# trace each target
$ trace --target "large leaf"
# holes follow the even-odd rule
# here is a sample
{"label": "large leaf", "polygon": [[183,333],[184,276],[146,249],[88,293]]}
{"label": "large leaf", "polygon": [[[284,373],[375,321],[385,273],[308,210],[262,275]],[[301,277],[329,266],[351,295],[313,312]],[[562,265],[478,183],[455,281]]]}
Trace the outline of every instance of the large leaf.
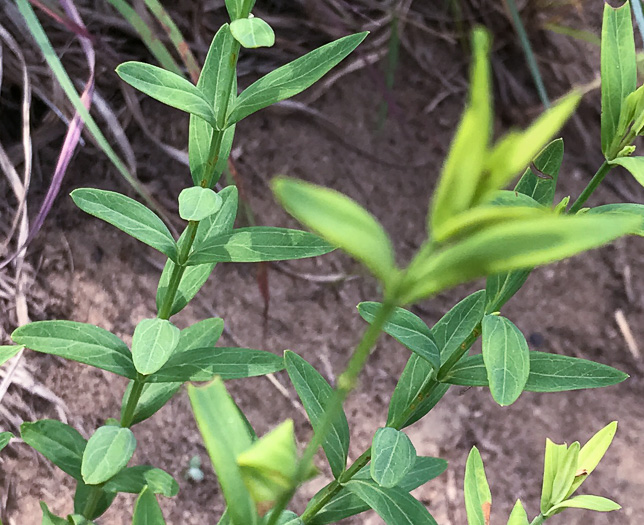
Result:
{"label": "large leaf", "polygon": [[583,251],[598,247],[632,231],[639,225],[639,218],[616,214],[601,217],[584,215],[580,216],[557,216],[533,220],[517,221],[511,224],[495,226],[474,235],[429,257],[422,250],[410,265],[401,301],[407,303],[416,301],[433,295],[445,289],[478,277],[523,268],[528,268],[566,258]]}
{"label": "large leaf", "polygon": [[271,27],[263,20],[257,17],[245,18],[232,21],[230,25],[230,30],[235,39],[245,48],[249,48],[270,47],[274,45],[275,41],[275,35]]}
{"label": "large leaf", "polygon": [[[293,352],[286,351],[284,355],[285,366],[291,380],[312,424],[314,431],[318,431],[325,412],[325,407],[333,395],[333,389],[312,365]],[[345,469],[348,453],[350,435],[348,423],[344,411],[340,411],[325,438],[322,445],[332,470],[333,475],[337,478]]]}
{"label": "large leaf", "polygon": [[20,426],[21,437],[27,444],[39,452],[66,473],[78,480],[82,480],[81,471],[82,458],[87,442],[74,428],[59,421],[45,419],[31,423],[25,422]]}
{"label": "large leaf", "polygon": [[145,375],[149,375],[159,370],[168,360],[173,353],[179,341],[180,331],[177,327],[167,320],[158,318],[143,319],[135,328],[132,340],[132,358],[135,366],[140,374]]}
{"label": "large leaf", "polygon": [[[641,236],[644,236],[644,205],[632,203],[617,203],[613,204],[602,205],[592,208],[587,211],[587,214],[625,214],[634,215],[640,218],[640,222],[638,227],[634,229],[631,233]],[[643,180],[644,182],[644,164],[643,167]]]}
{"label": "large leaf", "polygon": [[383,488],[373,481],[359,480],[351,480],[344,486],[361,499],[380,516],[387,525],[400,525],[404,524],[423,525],[436,525],[436,522],[426,509],[424,505],[414,498],[408,493],[399,488]]}
{"label": "large leaf", "polygon": [[434,229],[438,228],[447,220],[470,208],[474,200],[479,181],[483,174],[483,168],[492,134],[492,117],[491,78],[489,61],[490,37],[486,30],[479,29],[474,32],[472,40],[473,59],[471,68],[469,100],[446,159],[438,185],[434,194],[429,223],[429,231],[433,233]]}
{"label": "large leaf", "polygon": [[389,488],[397,486],[413,467],[416,460],[416,451],[408,436],[404,432],[388,427],[377,429],[372,442],[372,454],[370,468],[371,477],[382,487]]}
{"label": "large leaf", "polygon": [[167,497],[173,497],[179,492],[179,485],[170,474],[158,468],[145,465],[140,465],[123,469],[103,485],[102,489],[108,492],[140,493],[146,485],[153,494],[161,494]]}
{"label": "large leaf", "polygon": [[[440,351],[433,337],[429,328],[420,318],[411,312],[402,308],[397,307],[383,327],[384,332],[393,337],[407,348],[422,357],[430,363],[435,370],[438,370],[440,366]],[[357,307],[360,314],[367,322],[372,323],[375,318],[378,311],[381,307],[381,303],[371,302],[362,302]]]}
{"label": "large leaf", "polygon": [[120,64],[116,70],[121,79],[140,91],[163,103],[199,117],[210,123],[213,127],[217,125],[212,105],[201,90],[182,76],[154,65],[131,61]]}
{"label": "large leaf", "polygon": [[13,341],[35,351],[51,354],[106,370],[131,379],[137,378],[137,373],[130,352],[126,344],[115,335],[101,328],[88,324],[70,321],[57,321],[41,321],[28,324],[18,328],[12,334]]}
{"label": "large leaf", "polygon": [[637,71],[636,56],[630,8],[628,1],[618,8],[613,8],[609,3],[605,3],[603,19],[601,45],[601,144],[604,155],[612,158],[618,151],[611,152],[609,149],[615,138],[623,103],[628,95],[636,89]]}
{"label": "large leaf", "polygon": [[630,172],[633,176],[640,184],[640,185],[644,186],[644,157],[640,156],[633,157],[620,157],[615,159],[610,162],[611,165],[619,165],[623,167]]}
{"label": "large leaf", "polygon": [[188,392],[197,424],[205,443],[224,495],[232,521],[236,525],[255,525],[259,519],[250,495],[245,485],[235,458],[252,445],[252,438],[238,408],[227,392],[222,380],[217,377],[213,382],[203,387],[188,386]]}
{"label": "large leaf", "polygon": [[[591,361],[572,357],[535,351],[531,351],[529,355],[530,361],[530,371],[524,390],[535,392],[557,392],[573,390],[604,387],[620,383],[630,376],[612,367]],[[468,386],[488,386],[487,372],[481,353],[463,359],[452,368],[443,381],[447,383]]]}
{"label": "large leaf", "polygon": [[105,221],[135,238],[167,255],[171,259],[176,260],[177,254],[176,244],[169,230],[158,216],[144,205],[124,195],[115,192],[90,188],[75,189],[71,194],[73,201],[79,208],[87,213]]}
{"label": "large leaf", "polygon": [[136,446],[136,440],[130,428],[123,428],[109,425],[98,428],[88,441],[83,454],[81,469],[81,473],[84,483],[91,485],[100,484],[108,480],[124,468],[132,457]]}
{"label": "large leaf", "polygon": [[207,348],[198,348],[179,353],[170,358],[166,364],[157,372],[148,377],[147,381],[151,383],[183,382],[190,381],[208,381],[216,375],[226,380],[258,376],[277,372],[284,369],[283,359],[276,355],[266,351],[243,348],[209,347]]}
{"label": "large leaf", "polygon": [[141,492],[135,504],[133,516],[132,525],[165,525],[165,521],[161,510],[155,495],[146,485]]}
{"label": "large leaf", "polygon": [[477,448],[473,446],[468,457],[465,470],[464,489],[465,503],[468,521],[468,525],[489,525],[492,499],[483,464],[480,454]]}
{"label": "large leaf", "polygon": [[196,265],[217,262],[251,262],[276,261],[298,259],[318,256],[328,253],[335,248],[316,235],[303,231],[283,228],[269,227],[249,227],[238,229],[226,234],[203,241],[188,258],[187,265]]}
{"label": "large leaf", "polygon": [[394,253],[391,241],[381,225],[370,213],[357,203],[341,193],[308,183],[279,176],[271,182],[273,191],[286,210],[299,221],[316,232],[333,245],[343,250],[367,266],[381,281],[386,282],[395,271]]}
{"label": "large leaf", "polygon": [[495,401],[502,406],[510,405],[519,397],[524,388],[528,378],[530,369],[529,350],[527,342],[519,329],[510,321],[504,317],[493,315],[486,315],[482,322],[482,355],[486,367],[488,380],[491,393]]}
{"label": "large leaf", "polygon": [[269,73],[252,84],[237,97],[228,118],[229,125],[237,122],[249,115],[272,104],[291,97],[303,91],[316,82],[357,47],[367,37],[367,32],[347,36],[325,45]]}
{"label": "large leaf", "polygon": [[[336,522],[359,513],[369,510],[369,505],[344,487],[311,519],[310,525],[324,525]],[[409,492],[423,485],[430,480],[435,478],[444,472],[447,467],[447,461],[438,458],[426,457],[418,457],[413,467],[399,483],[398,488],[404,491]],[[352,478],[358,480],[371,480],[370,469],[367,465]],[[309,502],[309,506],[315,502],[315,497]]]}

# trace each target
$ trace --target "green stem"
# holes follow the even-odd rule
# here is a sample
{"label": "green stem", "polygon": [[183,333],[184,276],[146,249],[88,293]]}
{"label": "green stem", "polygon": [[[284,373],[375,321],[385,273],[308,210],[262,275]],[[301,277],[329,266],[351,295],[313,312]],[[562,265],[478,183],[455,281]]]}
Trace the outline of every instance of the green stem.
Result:
{"label": "green stem", "polygon": [[544,523],[547,518],[542,514],[540,514],[534,518],[530,525],[540,525]]}
{"label": "green stem", "polygon": [[125,428],[129,428],[132,424],[136,407],[144,388],[145,382],[142,377],[138,377],[132,382],[132,387],[121,421],[121,427]]}
{"label": "green stem", "polygon": [[98,487],[92,487],[89,497],[86,501],[85,506],[83,510],[83,516],[89,520],[93,517],[94,513],[102,495],[102,490]]}
{"label": "green stem", "polygon": [[603,180],[613,166],[606,161],[605,160],[584,190],[573,204],[568,212],[571,215],[577,213]]}

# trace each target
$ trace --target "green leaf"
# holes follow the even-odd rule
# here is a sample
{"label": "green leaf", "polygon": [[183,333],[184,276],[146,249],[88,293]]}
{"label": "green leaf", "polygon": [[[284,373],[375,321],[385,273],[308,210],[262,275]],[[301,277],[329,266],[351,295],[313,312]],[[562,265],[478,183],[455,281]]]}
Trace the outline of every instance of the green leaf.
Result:
{"label": "green leaf", "polygon": [[620,157],[610,161],[609,163],[612,165],[619,165],[623,167],[630,172],[640,185],[644,186],[644,157],[640,156],[634,157]]}
{"label": "green leaf", "polygon": [[134,509],[132,525],[165,525],[164,517],[154,493],[146,486],[143,489],[137,499]]}
{"label": "green leaf", "polygon": [[428,230],[433,234],[445,221],[472,207],[479,182],[484,175],[483,170],[492,134],[492,104],[489,56],[490,46],[490,35],[484,28],[473,31],[472,42],[473,57],[470,74],[470,82],[469,101],[453,140],[433,197]]}
{"label": "green leaf", "polygon": [[[529,355],[530,363],[530,371],[524,390],[534,392],[556,392],[603,387],[620,383],[626,379],[628,375],[612,367],[591,361],[567,356],[535,351],[530,351]],[[488,386],[487,374],[482,355],[478,354],[463,359],[452,368],[443,381],[447,383],[465,386]]]}
{"label": "green leaf", "polygon": [[560,130],[574,112],[581,99],[581,93],[573,91],[547,110],[540,116],[526,129],[520,132],[509,132],[495,145],[485,163],[484,170],[488,175],[482,180],[482,184],[478,191],[479,195],[478,202],[486,201],[493,192],[506,186],[516,175],[527,167],[533,159],[552,139]]}
{"label": "green leaf", "polygon": [[188,258],[187,265],[194,265],[217,262],[253,262],[291,260],[318,256],[331,252],[334,248],[318,236],[308,232],[283,228],[257,226],[237,229],[229,233],[203,241]]}
{"label": "green leaf", "polygon": [[[280,515],[275,525],[304,525],[304,523],[299,516],[293,512],[288,510],[284,510]],[[268,524],[273,512],[272,508],[264,517],[263,523]]]}
{"label": "green leaf", "polygon": [[225,380],[253,377],[277,372],[284,369],[284,362],[279,356],[266,351],[243,348],[236,348],[219,347],[215,348],[200,348],[188,350],[175,355],[158,371],[147,378],[147,382],[154,383],[181,382],[192,381],[210,381],[216,374]]}
{"label": "green leaf", "polygon": [[574,481],[566,496],[567,499],[578,489],[588,476],[592,473],[606,453],[615,435],[617,428],[617,421],[614,421],[596,433],[580,450],[578,461],[576,476]]}
{"label": "green leaf", "polygon": [[89,520],[82,515],[78,514],[73,514],[75,515],[68,515],[67,520],[68,518],[68,523],[70,523],[73,525],[93,525],[94,523],[95,522]]}
{"label": "green leaf", "polygon": [[525,172],[516,185],[514,191],[531,197],[537,202],[544,206],[552,206],[554,202],[555,191],[561,164],[563,160],[564,148],[564,144],[562,139],[555,139],[534,159],[534,166],[539,170],[535,173],[531,166]]}
{"label": "green leaf", "polygon": [[255,525],[258,520],[254,504],[245,485],[235,458],[252,445],[252,438],[244,421],[236,405],[227,392],[222,380],[217,378],[209,384],[203,387],[188,386],[188,392],[196,420],[223,492],[233,523]]}
{"label": "green leaf", "polygon": [[170,322],[164,319],[156,318],[142,320],[135,328],[132,340],[132,358],[135,366],[138,372],[143,375],[149,375],[159,370],[171,357],[179,341],[180,335],[180,330]]}
{"label": "green leaf", "polygon": [[20,430],[23,441],[40,453],[65,472],[77,480],[81,480],[81,462],[87,441],[72,427],[59,421],[45,419],[31,423],[27,421],[21,425]]}
{"label": "green leaf", "polygon": [[604,4],[601,45],[601,139],[602,151],[607,158],[611,158],[619,152],[608,150],[615,139],[623,104],[627,96],[636,89],[637,75],[636,56],[630,6],[627,2],[618,8],[613,8],[609,3]]}
{"label": "green leaf", "polygon": [[344,37],[323,46],[269,73],[252,84],[237,97],[228,118],[229,125],[237,122],[257,111],[280,101],[294,96],[306,89],[316,82],[350,53],[364,40],[368,33],[364,32]]}
{"label": "green leaf", "polygon": [[487,314],[499,311],[504,304],[516,294],[526,281],[533,269],[525,269],[493,274],[487,277],[486,282],[486,293],[487,305],[485,311]]}
{"label": "green leaf", "polygon": [[69,525],[68,521],[53,514],[49,510],[47,506],[44,502],[40,502],[40,506],[43,512],[43,516],[42,525]]}
{"label": "green leaf", "polygon": [[[309,525],[324,525],[336,522],[359,513],[369,510],[369,505],[347,489],[343,488],[312,518]],[[423,485],[430,480],[435,478],[444,472],[447,467],[447,462],[443,459],[422,456],[417,458],[413,467],[399,483],[398,489],[409,492]],[[371,481],[370,466],[366,466],[355,475],[352,479]],[[315,503],[316,496],[309,502],[309,506]]]}
{"label": "green leaf", "polygon": [[510,321],[504,317],[493,315],[486,315],[482,322],[482,355],[486,367],[488,380],[491,393],[495,401],[502,406],[508,406],[518,399],[526,384],[530,369],[529,350],[527,342],[519,329]]}
{"label": "green leaf", "polygon": [[179,490],[179,486],[172,476],[161,469],[145,465],[140,465],[123,469],[103,485],[102,489],[107,492],[123,493],[140,493],[146,485],[152,493],[170,497],[175,496]]}
{"label": "green leaf", "polygon": [[82,188],[72,191],[71,196],[74,202],[79,208],[87,213],[107,222],[131,236],[163,253],[171,259],[176,260],[177,254],[176,244],[169,230],[158,216],[142,204],[124,195],[110,191],[88,188]]}
{"label": "green leaf", "polygon": [[217,126],[215,115],[211,103],[200,89],[185,78],[177,74],[153,65],[139,62],[130,61],[121,64],[115,69],[120,78],[136,89],[157,100],[170,106],[199,117],[210,123],[213,127]]}
{"label": "green leaf", "polygon": [[553,484],[561,463],[567,454],[567,446],[556,444],[546,437],[546,443],[544,461],[544,469],[540,507],[541,514],[545,514],[552,506]]}
{"label": "green leaf", "polygon": [[481,276],[534,266],[556,261],[605,244],[634,230],[639,224],[639,218],[622,215],[613,215],[601,217],[582,215],[578,216],[558,216],[518,221],[510,224],[491,227],[457,244],[448,247],[429,257],[421,251],[410,265],[400,301],[407,304],[433,295],[445,289]]}
{"label": "green leaf", "polygon": [[[600,214],[623,214],[634,215],[640,218],[640,223],[638,227],[634,229],[631,233],[640,236],[644,236],[644,205],[632,203],[617,203],[613,204],[610,204],[599,206],[589,209],[586,213],[591,215]],[[644,175],[644,164],[643,166],[643,177]]]}
{"label": "green leaf", "polygon": [[274,178],[271,184],[274,193],[287,212],[299,221],[316,232],[333,245],[343,250],[364,264],[382,281],[386,283],[396,271],[393,248],[390,239],[378,221],[366,210],[357,203],[341,193],[304,182],[282,177]]}
{"label": "green leaf", "polygon": [[603,497],[591,495],[579,495],[558,504],[552,507],[546,516],[550,516],[557,512],[567,508],[575,508],[584,509],[602,512],[608,512],[621,509],[621,506],[615,502],[609,499]]}
{"label": "green leaf", "polygon": [[[213,105],[218,130],[226,128],[226,115],[230,99],[236,97],[236,67],[239,50],[239,45],[232,35],[228,24],[224,24],[216,34],[212,41],[198,81],[196,86]],[[207,181],[207,187],[212,187],[217,181],[212,175],[213,166],[208,163],[214,130],[212,126],[201,118],[191,115],[189,127],[189,141],[188,146],[190,170],[195,186],[201,185],[202,181]],[[235,130],[234,126],[229,126],[223,133],[219,155],[220,160],[227,161]],[[222,174],[222,166],[215,166],[215,173]]]}
{"label": "green leaf", "polygon": [[[423,358],[429,362],[436,371],[440,366],[440,351],[433,337],[429,328],[420,318],[411,312],[402,308],[397,307],[383,327],[383,331],[391,336],[410,350]],[[373,302],[362,302],[357,307],[360,314],[366,322],[372,323],[375,318],[378,311],[381,307],[381,303]]]}
{"label": "green leaf", "polygon": [[17,355],[20,351],[24,349],[24,346],[20,345],[5,345],[0,347],[0,366],[2,365]]}
{"label": "green leaf", "polygon": [[410,439],[405,433],[389,427],[377,429],[372,444],[372,455],[370,467],[371,478],[382,487],[389,488],[397,486],[414,465],[416,458],[416,451]]}
{"label": "green leaf", "polygon": [[[287,372],[306,411],[315,432],[318,432],[326,407],[333,395],[333,389],[312,365],[293,352],[287,351],[284,354],[284,360]],[[333,474],[337,479],[345,469],[348,453],[350,438],[349,426],[344,411],[339,412],[322,444]]]}
{"label": "green leaf", "polygon": [[225,4],[230,17],[232,21],[242,18],[247,18],[249,15],[252,8],[255,3],[255,0],[225,0]]}
{"label": "green leaf", "polygon": [[220,318],[209,318],[198,322],[181,331],[179,341],[175,350],[177,354],[182,352],[199,348],[214,347],[223,332],[224,326],[224,321]]}
{"label": "green leaf", "polygon": [[[149,418],[166,404],[182,386],[183,382],[168,382],[164,383],[156,383],[152,384],[148,383],[144,384],[142,393],[137,403],[132,419],[132,425],[136,424]],[[131,381],[128,385],[124,394],[121,407],[121,418],[123,418],[132,389],[133,382]]]}
{"label": "green leaf", "polygon": [[517,501],[510,515],[508,520],[507,525],[529,525],[529,520],[526,512],[520,500]]}
{"label": "green leaf", "polygon": [[423,505],[408,493],[399,488],[383,488],[373,481],[359,480],[352,480],[345,484],[346,488],[360,498],[380,516],[387,525],[413,524],[418,525],[436,525],[436,522]]}
{"label": "green leaf", "polygon": [[256,17],[245,18],[232,21],[230,25],[230,30],[235,39],[240,43],[242,47],[247,48],[272,47],[275,42],[275,35],[273,29],[263,20]]}
{"label": "green leaf", "polygon": [[468,525],[489,525],[492,499],[483,464],[478,448],[474,447],[471,450],[467,460],[465,472],[464,487],[465,502],[468,521]]}
{"label": "green leaf", "polygon": [[[238,199],[237,187],[228,186],[219,193],[223,203],[218,213],[205,219],[199,223],[192,251],[206,239],[224,234],[232,231],[235,218],[237,213]],[[187,267],[184,272],[175,297],[171,314],[174,315],[183,309],[196,294],[206,281],[214,268],[215,263]],[[174,270],[175,264],[169,259],[164,268],[159,282],[156,301],[158,310],[160,308],[168,288],[171,276]],[[183,242],[184,235],[179,242]]]}
{"label": "green leaf", "polygon": [[104,426],[98,428],[88,441],[82,457],[81,474],[84,482],[89,485],[96,485],[107,481],[125,467],[133,455],[136,445],[136,439],[130,429],[113,426]]}
{"label": "green leaf", "polygon": [[196,186],[183,189],[179,196],[179,214],[182,219],[188,221],[200,221],[216,213],[221,207],[222,203],[222,199],[216,192],[209,188],[204,188],[200,186]]}
{"label": "green leaf", "polygon": [[64,358],[97,367],[131,379],[137,377],[128,346],[116,336],[108,331],[93,325],[70,321],[40,321],[28,324],[18,328],[12,334],[13,341],[35,351],[43,353],[57,355]]}
{"label": "green leaf", "polygon": [[565,499],[567,494],[573,483],[577,472],[578,458],[580,450],[580,446],[578,442],[574,442],[568,448],[566,452],[561,454],[558,458],[558,463],[557,468],[552,485],[552,490],[550,500],[550,505],[555,505],[561,502]]}
{"label": "green leaf", "polygon": [[7,431],[3,432],[0,432],[0,451],[6,447],[14,436],[11,432]]}
{"label": "green leaf", "polygon": [[88,500],[93,497],[96,497],[95,491],[99,491],[98,501],[92,513],[88,515],[88,518],[93,520],[99,517],[106,512],[118,494],[107,492],[96,486],[90,486],[85,484],[82,480],[78,480],[74,497],[74,513],[79,514],[86,513],[85,508]]}

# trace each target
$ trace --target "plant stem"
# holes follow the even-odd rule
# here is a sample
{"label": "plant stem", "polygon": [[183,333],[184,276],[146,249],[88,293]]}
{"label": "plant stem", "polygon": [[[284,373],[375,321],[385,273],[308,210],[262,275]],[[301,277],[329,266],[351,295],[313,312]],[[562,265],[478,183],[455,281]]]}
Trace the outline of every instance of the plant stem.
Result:
{"label": "plant stem", "polygon": [[530,525],[540,525],[544,523],[547,518],[542,514],[540,514],[534,518]]}
{"label": "plant stem", "polygon": [[97,506],[100,500],[102,493],[101,489],[98,487],[92,487],[89,497],[86,501],[85,506],[82,513],[84,517],[90,520],[95,512]]}
{"label": "plant stem", "polygon": [[[342,409],[343,403],[356,384],[359,376],[385,324],[396,306],[393,301],[385,299],[374,320],[367,328],[352,355],[345,370],[338,379],[338,385],[325,409],[323,417],[311,440],[304,451],[294,478],[295,482],[295,487],[283,495],[278,501],[273,510],[270,520],[266,525],[275,525],[280,515],[292,497],[297,487],[304,479],[315,454],[324,441],[336,418]],[[335,479],[325,489],[327,493],[307,514],[311,518],[340,490],[341,486]],[[369,461],[371,451],[366,451],[341,478],[347,475],[349,479]],[[361,458],[363,464],[358,466]],[[307,521],[302,517],[305,524]]]}
{"label": "plant stem", "polygon": [[584,190],[573,204],[568,212],[571,215],[578,212],[603,180],[613,166],[606,161],[605,160]]}
{"label": "plant stem", "polygon": [[145,383],[144,379],[142,377],[138,377],[133,382],[131,391],[121,421],[121,427],[128,428],[132,425],[132,421],[134,417],[135,410],[143,390]]}

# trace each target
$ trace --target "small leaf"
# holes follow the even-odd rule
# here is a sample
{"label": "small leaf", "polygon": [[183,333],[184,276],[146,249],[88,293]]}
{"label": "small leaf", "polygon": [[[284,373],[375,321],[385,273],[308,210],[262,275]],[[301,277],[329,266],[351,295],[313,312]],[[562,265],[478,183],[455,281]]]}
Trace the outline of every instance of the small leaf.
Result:
{"label": "small leaf", "polygon": [[620,157],[610,161],[609,163],[612,165],[619,165],[621,166],[630,172],[640,185],[644,186],[644,157],[640,156],[634,157]]}
{"label": "small leaf", "polygon": [[115,192],[90,188],[81,188],[73,191],[71,196],[76,206],[87,213],[107,222],[131,236],[165,254],[172,260],[176,260],[177,254],[176,244],[169,230],[158,216],[142,204],[124,195]]}
{"label": "small leaf", "polygon": [[529,349],[525,338],[519,329],[510,321],[504,317],[492,315],[486,315],[482,322],[482,353],[487,372],[488,380],[491,393],[495,401],[502,406],[508,406],[518,399],[526,384],[530,371]]}
{"label": "small leaf", "polygon": [[[435,370],[438,370],[440,366],[440,351],[433,337],[429,328],[420,318],[411,312],[402,308],[397,307],[383,327],[383,331],[394,338],[408,349],[422,357],[430,363]],[[360,314],[367,322],[372,323],[382,303],[370,302],[362,302],[357,307]]]}
{"label": "small leaf", "polygon": [[232,21],[242,18],[247,18],[249,15],[252,8],[255,3],[255,0],[225,0],[225,4],[230,17]]}
{"label": "small leaf", "polygon": [[[304,525],[304,523],[299,516],[293,512],[288,510],[284,510],[280,515],[275,524],[276,525]],[[273,513],[273,508],[264,516],[264,523],[268,524],[271,517]]]}
{"label": "small leaf", "polygon": [[416,458],[416,451],[410,439],[405,433],[389,427],[377,429],[372,444],[372,455],[370,469],[371,476],[381,487],[388,488],[397,486],[414,465]]}
{"label": "small leaf", "polygon": [[0,366],[2,365],[17,355],[20,351],[24,349],[24,346],[18,345],[6,345],[4,346],[0,346]]}
{"label": "small leaf", "polygon": [[472,48],[473,56],[470,74],[470,86],[468,103],[450,147],[433,199],[428,230],[433,233],[449,219],[472,207],[480,180],[484,174],[483,169],[492,133],[492,103],[490,63],[489,65],[490,37],[485,29],[476,29],[472,36]]}
{"label": "small leaf", "polygon": [[173,497],[179,492],[179,486],[172,476],[161,469],[145,465],[140,465],[123,469],[103,485],[103,490],[107,492],[122,493],[140,493],[147,486],[150,491],[155,494],[160,494],[167,497]]}
{"label": "small leaf", "polygon": [[382,281],[386,283],[396,271],[392,244],[388,236],[378,221],[367,211],[357,203],[341,193],[311,184],[283,177],[279,177],[272,181],[272,189],[276,196],[288,213],[320,235],[331,244],[340,248],[364,264]]}
{"label": "small leaf", "polygon": [[529,525],[529,520],[526,512],[520,500],[517,501],[510,515],[508,520],[507,525]]}
{"label": "small leaf", "polygon": [[239,19],[232,21],[230,25],[230,30],[235,39],[240,43],[242,47],[247,48],[272,47],[275,42],[275,35],[273,29],[263,20],[256,17]]}
{"label": "small leaf", "polygon": [[171,357],[179,341],[180,335],[180,330],[170,322],[164,319],[156,318],[151,319],[144,319],[135,328],[132,340],[132,358],[135,366],[138,372],[143,375],[149,375],[159,370]]}
{"label": "small leaf", "polygon": [[639,224],[639,218],[622,215],[606,215],[602,217],[583,215],[579,216],[555,216],[536,220],[532,219],[491,227],[428,257],[425,251],[421,250],[409,267],[400,299],[402,303],[410,303],[433,295],[445,289],[481,276],[530,267],[556,261],[605,244],[634,230]]}
{"label": "small leaf", "polygon": [[[156,383],[152,384],[148,383],[144,384],[142,392],[134,412],[131,425],[136,424],[152,416],[170,400],[183,384],[182,382],[167,382],[165,383]],[[121,419],[125,414],[125,410],[131,393],[133,382],[131,381],[128,385],[124,394],[121,407]],[[140,492],[140,489],[135,492]]]}
{"label": "small leaf", "polygon": [[[644,236],[644,205],[632,203],[617,203],[613,204],[610,204],[599,206],[589,209],[586,213],[591,215],[598,214],[623,214],[634,215],[640,218],[640,223],[638,227],[634,229],[631,233],[640,236]],[[643,165],[643,179],[644,181],[644,163]]]}
{"label": "small leaf", "polygon": [[200,186],[194,186],[182,190],[179,196],[179,214],[182,219],[188,221],[200,221],[216,213],[222,207],[222,199],[216,192],[209,188],[204,188]]}
{"label": "small leaf", "polygon": [[175,73],[153,65],[131,61],[120,64],[116,70],[120,78],[136,89],[157,100],[170,106],[202,118],[213,126],[217,126],[216,120],[211,103],[200,90],[185,78]]}
{"label": "small leaf", "polygon": [[610,144],[614,142],[623,104],[627,96],[636,89],[637,75],[636,55],[631,15],[630,6],[627,2],[618,8],[614,8],[608,3],[604,4],[601,44],[601,137],[602,151],[607,158],[613,158],[617,151],[609,151]]}
{"label": "small leaf", "polygon": [[564,152],[564,144],[562,139],[555,139],[536,157],[533,163],[537,170],[536,174],[532,167],[527,168],[525,172],[515,187],[514,191],[531,197],[537,202],[544,206],[551,207],[554,202],[555,191]]}
{"label": "small leaf", "polygon": [[[237,212],[238,200],[238,193],[236,187],[228,186],[219,193],[223,203],[218,213],[205,219],[199,223],[193,247],[193,251],[206,239],[224,234],[232,231]],[[173,315],[181,311],[196,294],[206,281],[214,268],[215,263],[187,267],[184,272],[175,297],[171,313]],[[176,265],[169,259],[164,268],[159,282],[156,301],[159,310],[168,288],[171,276]],[[184,236],[181,236],[179,243],[184,242]]]}
{"label": "small leaf", "polygon": [[6,447],[9,443],[11,439],[15,437],[12,433],[8,431],[3,431],[5,432],[0,432],[0,451]]}
{"label": "small leaf", "polygon": [[104,426],[97,429],[88,441],[83,454],[81,469],[83,481],[89,485],[95,485],[105,482],[123,469],[132,457],[136,446],[136,440],[130,428],[122,428],[114,426]]}
{"label": "small leaf", "polygon": [[565,444],[559,445],[546,438],[546,443],[544,459],[544,472],[543,476],[540,509],[541,513],[544,514],[549,510],[552,505],[553,497],[553,487],[554,481],[559,469],[559,466],[567,453],[567,447]]}
{"label": "small leaf", "polygon": [[298,259],[319,256],[333,251],[333,247],[318,236],[308,232],[283,228],[269,227],[251,227],[238,229],[226,234],[203,241],[189,257],[187,264],[192,265],[204,264],[216,262],[251,262],[276,261]]}
{"label": "small leaf", "polygon": [[344,485],[350,491],[360,498],[380,516],[387,525],[413,524],[418,525],[436,525],[436,522],[423,505],[408,493],[396,487],[392,488],[383,488],[373,481],[359,480],[352,480]]}
{"label": "small leaf", "polygon": [[53,514],[49,510],[47,506],[44,502],[40,502],[40,506],[43,512],[43,516],[42,525],[69,525],[68,521]]}
{"label": "small leaf", "polygon": [[[578,461],[576,476],[574,481],[566,496],[567,499],[578,489],[588,476],[592,473],[606,453],[615,435],[617,428],[617,421],[614,421],[596,433],[580,450]],[[579,472],[584,472],[580,476]]]}
{"label": "small leaf", "polygon": [[141,492],[135,504],[133,516],[132,525],[165,525],[165,521],[156,497],[152,491],[146,486]]}
{"label": "small leaf", "polygon": [[136,371],[127,345],[116,336],[108,331],[93,325],[70,321],[40,321],[28,324],[18,328],[12,334],[13,341],[35,351],[43,353],[57,355],[64,358],[97,367],[131,379],[136,378]]}
{"label": "small leaf", "polygon": [[222,380],[217,378],[204,387],[188,386],[188,392],[197,424],[209,454],[223,492],[233,524],[257,525],[258,519],[254,504],[244,482],[239,468],[236,462],[236,457],[252,445],[252,438],[238,408],[227,392]]}
{"label": "small leaf", "polygon": [[[529,351],[530,371],[524,390],[534,392],[557,392],[582,389],[596,388],[614,385],[624,381],[628,375],[612,367],[591,361],[572,357],[535,351]],[[465,386],[488,386],[487,372],[481,353],[461,359],[442,380],[447,383]]]}
{"label": "small leaf", "polygon": [[[319,426],[323,418],[326,407],[333,395],[333,389],[319,373],[315,368],[298,355],[287,350],[284,355],[284,360],[287,372],[306,411],[315,432],[319,431]],[[337,478],[344,471],[348,455],[350,437],[349,426],[343,410],[339,412],[322,444],[333,474]]]}
{"label": "small leaf", "polygon": [[477,448],[473,447],[468,457],[466,464],[464,486],[465,500],[468,522],[469,525],[489,525],[492,499],[483,464],[480,454]]}
{"label": "small leaf", "polygon": [[237,122],[257,111],[280,101],[294,96],[308,88],[340,62],[362,42],[368,33],[364,32],[347,36],[325,45],[269,73],[252,84],[237,97],[228,118],[229,125]]}
{"label": "small leaf", "polygon": [[558,459],[557,469],[552,484],[552,490],[549,503],[555,505],[563,501],[568,493],[574,481],[578,468],[577,469],[580,446],[578,442],[573,442],[564,453],[560,452]]}
{"label": "small leaf", "polygon": [[39,452],[66,473],[78,480],[82,480],[81,471],[82,458],[87,442],[74,428],[59,421],[43,419],[32,423],[26,422],[20,426],[21,437],[28,445]]}
{"label": "small leaf", "polygon": [[284,369],[284,362],[279,356],[266,351],[243,348],[235,348],[218,347],[216,348],[200,348],[188,350],[175,355],[157,372],[147,377],[147,381],[151,383],[183,382],[190,381],[209,381],[216,375],[226,380],[259,376],[277,372]]}
{"label": "small leaf", "polygon": [[546,516],[550,516],[559,511],[566,508],[575,508],[584,509],[602,512],[608,512],[621,509],[621,506],[615,502],[609,499],[603,497],[591,495],[579,495],[558,504],[552,507]]}

